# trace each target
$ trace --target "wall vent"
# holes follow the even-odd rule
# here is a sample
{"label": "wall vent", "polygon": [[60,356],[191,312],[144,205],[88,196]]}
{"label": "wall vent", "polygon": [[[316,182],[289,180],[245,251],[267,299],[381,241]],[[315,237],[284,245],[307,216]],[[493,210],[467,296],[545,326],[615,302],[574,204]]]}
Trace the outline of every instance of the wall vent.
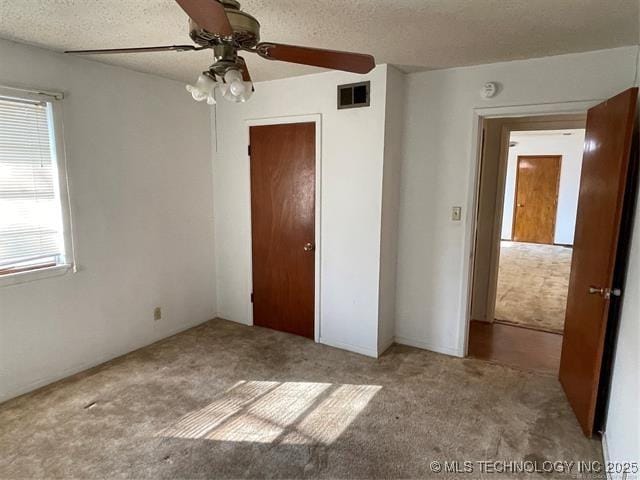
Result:
{"label": "wall vent", "polygon": [[343,109],[365,107],[370,106],[370,81],[356,83],[337,86],[337,97],[338,109]]}

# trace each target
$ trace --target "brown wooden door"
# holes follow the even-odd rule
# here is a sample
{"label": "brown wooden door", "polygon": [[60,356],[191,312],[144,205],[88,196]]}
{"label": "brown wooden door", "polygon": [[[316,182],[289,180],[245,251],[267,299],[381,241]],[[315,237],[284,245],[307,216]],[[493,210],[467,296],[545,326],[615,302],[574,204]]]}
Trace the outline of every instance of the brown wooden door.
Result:
{"label": "brown wooden door", "polygon": [[517,161],[516,184],[512,240],[523,242],[553,244],[554,242],[558,194],[562,156],[519,156]]}
{"label": "brown wooden door", "polygon": [[638,92],[638,88],[632,88],[589,110],[587,118],[585,143],[567,307],[559,377],[571,405],[586,435],[592,436],[601,369],[604,342],[610,303],[610,290],[618,286],[612,285],[619,236]]}
{"label": "brown wooden door", "polygon": [[253,314],[254,324],[307,337],[314,339],[315,253],[315,123],[297,123],[250,127],[250,151],[253,287]]}

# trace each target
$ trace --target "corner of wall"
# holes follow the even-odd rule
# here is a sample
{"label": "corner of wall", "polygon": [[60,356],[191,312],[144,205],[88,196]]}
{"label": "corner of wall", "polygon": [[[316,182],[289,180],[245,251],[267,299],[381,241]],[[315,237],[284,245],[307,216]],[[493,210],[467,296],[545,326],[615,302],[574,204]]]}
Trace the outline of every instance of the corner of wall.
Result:
{"label": "corner of wall", "polygon": [[394,342],[395,330],[397,261],[398,245],[398,228],[400,201],[400,177],[401,173],[405,94],[405,75],[392,65],[386,65],[386,87],[385,98],[383,162],[381,220],[380,233],[380,259],[378,313],[378,351],[380,355]]}
{"label": "corner of wall", "polygon": [[217,261],[218,257],[216,253],[216,230],[215,199],[215,179],[216,175],[215,166],[215,162],[217,150],[217,106],[213,105],[210,109],[209,121],[210,141],[210,153],[212,192],[212,202],[213,208],[212,213],[213,236],[212,240],[213,250],[213,290],[212,294],[213,310],[213,318],[219,317],[218,299],[218,294]]}

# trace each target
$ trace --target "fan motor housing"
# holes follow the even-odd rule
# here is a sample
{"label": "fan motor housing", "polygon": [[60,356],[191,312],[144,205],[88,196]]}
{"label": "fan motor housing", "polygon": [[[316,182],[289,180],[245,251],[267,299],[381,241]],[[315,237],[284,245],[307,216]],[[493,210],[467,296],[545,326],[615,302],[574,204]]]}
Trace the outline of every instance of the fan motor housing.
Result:
{"label": "fan motor housing", "polygon": [[[239,10],[239,3],[232,0],[221,0],[225,6],[225,10],[234,32],[233,38],[233,42],[241,47],[250,49],[255,47],[260,42],[260,24],[254,17],[247,13]],[[208,31],[202,28],[190,19],[189,24],[189,35],[195,43],[205,46],[228,43],[228,40],[224,40],[218,33]]]}

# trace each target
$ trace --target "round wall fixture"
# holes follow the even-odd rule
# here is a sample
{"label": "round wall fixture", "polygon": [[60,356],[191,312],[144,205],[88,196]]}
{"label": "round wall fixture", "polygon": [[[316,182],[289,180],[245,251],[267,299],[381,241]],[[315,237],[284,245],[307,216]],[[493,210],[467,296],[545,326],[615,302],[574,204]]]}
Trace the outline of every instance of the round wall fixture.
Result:
{"label": "round wall fixture", "polygon": [[488,99],[492,98],[497,95],[498,91],[498,84],[495,82],[486,82],[481,90],[481,94],[484,99]]}

